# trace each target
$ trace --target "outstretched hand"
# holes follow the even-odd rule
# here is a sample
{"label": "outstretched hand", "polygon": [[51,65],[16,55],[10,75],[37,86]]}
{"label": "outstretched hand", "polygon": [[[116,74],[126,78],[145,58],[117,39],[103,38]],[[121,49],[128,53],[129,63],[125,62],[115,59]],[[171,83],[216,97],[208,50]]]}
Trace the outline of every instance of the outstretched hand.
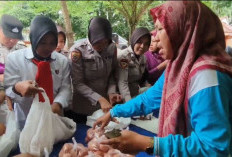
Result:
{"label": "outstretched hand", "polygon": [[108,112],[112,107],[112,105],[103,97],[101,97],[98,101],[101,107],[101,108],[104,113]]}
{"label": "outstretched hand", "polygon": [[108,110],[108,112],[99,118],[97,120],[93,125],[94,130],[96,126],[100,126],[101,130],[102,129],[110,122],[111,118],[110,112]]}
{"label": "outstretched hand", "polygon": [[144,136],[139,134],[132,131],[127,130],[123,130],[122,132],[121,130],[121,136],[102,141],[101,144],[105,144],[110,145],[114,148],[117,149],[119,149],[121,152],[129,154],[136,154],[142,151],[145,151],[148,146],[149,146],[150,142],[150,137]]}

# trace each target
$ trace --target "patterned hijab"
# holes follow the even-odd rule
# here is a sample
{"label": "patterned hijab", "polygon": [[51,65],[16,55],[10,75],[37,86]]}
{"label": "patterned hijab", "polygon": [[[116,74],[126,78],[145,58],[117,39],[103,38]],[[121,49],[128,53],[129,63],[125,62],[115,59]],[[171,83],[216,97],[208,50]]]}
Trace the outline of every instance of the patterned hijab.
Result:
{"label": "patterned hijab", "polygon": [[232,76],[232,62],[229,55],[225,51],[225,39],[223,29],[219,19],[212,11],[199,1],[169,1],[164,4],[150,10],[150,12],[155,23],[158,18],[168,35],[173,48],[174,56],[167,66],[165,76],[165,81],[162,98],[160,113],[159,131],[158,136],[163,137],[169,134],[181,134],[187,137],[187,127],[186,129],[187,119],[188,87],[189,81],[196,72],[203,69],[215,69],[227,73]]}

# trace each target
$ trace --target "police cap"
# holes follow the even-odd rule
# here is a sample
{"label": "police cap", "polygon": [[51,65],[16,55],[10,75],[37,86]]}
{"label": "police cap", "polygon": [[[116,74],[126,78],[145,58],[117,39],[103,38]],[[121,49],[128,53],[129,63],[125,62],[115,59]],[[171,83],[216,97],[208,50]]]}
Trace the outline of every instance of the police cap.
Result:
{"label": "police cap", "polygon": [[23,40],[22,31],[23,28],[23,24],[16,18],[10,15],[5,15],[7,14],[3,15],[2,15],[0,23],[1,29],[2,27],[3,32],[6,37],[14,39],[18,39]]}

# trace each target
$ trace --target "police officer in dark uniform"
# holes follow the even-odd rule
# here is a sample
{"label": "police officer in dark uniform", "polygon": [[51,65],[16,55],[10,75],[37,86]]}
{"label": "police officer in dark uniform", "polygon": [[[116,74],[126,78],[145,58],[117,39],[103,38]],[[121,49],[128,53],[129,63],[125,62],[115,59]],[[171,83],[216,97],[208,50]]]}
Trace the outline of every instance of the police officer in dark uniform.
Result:
{"label": "police officer in dark uniform", "polygon": [[4,99],[5,99],[5,95],[3,83],[4,74],[5,64],[6,58],[9,53],[19,49],[21,49],[27,47],[23,44],[18,43],[18,41],[23,39],[22,33],[23,25],[18,19],[13,16],[4,14],[5,15],[2,15],[0,23],[0,104],[3,103]]}
{"label": "police officer in dark uniform", "polygon": [[71,53],[72,63],[72,78],[74,93],[73,98],[73,102],[72,106],[74,111],[79,115],[79,120],[85,123],[87,115],[91,115],[95,110],[101,109],[106,113],[112,106],[113,102],[121,101],[120,96],[116,92],[116,83],[114,73],[116,71],[117,61],[117,50],[115,45],[112,41],[112,30],[111,25],[109,21],[103,18],[99,17],[94,17],[90,22],[88,32],[88,39],[82,43],[74,46],[70,49]]}
{"label": "police officer in dark uniform", "polygon": [[133,97],[137,96],[142,87],[144,82],[142,78],[145,70],[146,63],[146,59],[144,55],[144,53],[148,50],[150,43],[151,38],[150,33],[148,29],[144,27],[139,27],[141,28],[136,28],[132,34],[131,39],[131,45],[127,48],[118,53],[118,64],[119,62],[118,71],[119,75],[118,84],[119,90],[122,97],[125,102],[130,100]]}

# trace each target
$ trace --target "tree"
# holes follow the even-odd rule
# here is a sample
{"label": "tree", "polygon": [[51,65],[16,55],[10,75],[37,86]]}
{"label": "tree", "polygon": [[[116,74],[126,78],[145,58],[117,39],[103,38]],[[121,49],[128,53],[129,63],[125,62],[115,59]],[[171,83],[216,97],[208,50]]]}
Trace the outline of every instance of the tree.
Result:
{"label": "tree", "polygon": [[61,3],[62,10],[64,19],[65,26],[66,30],[66,34],[68,42],[68,49],[74,44],[74,40],[73,35],[72,27],[69,15],[69,12],[67,6],[66,1],[64,1],[62,0]]}
{"label": "tree", "polygon": [[[147,27],[150,31],[154,28],[154,24],[149,12],[150,8],[152,8],[165,1],[156,1],[152,0],[142,1],[126,1],[122,0],[114,1],[109,0],[107,1],[64,1],[68,12],[67,17],[69,16],[70,22],[65,22],[66,16],[64,12],[60,14],[63,10],[61,5],[56,1],[0,1],[0,16],[3,14],[9,14],[15,16],[20,19],[24,25],[27,31],[31,21],[36,15],[43,15],[47,16],[60,25],[66,28],[67,33],[73,32],[75,40],[78,39],[87,37],[87,32],[89,21],[92,17],[96,16],[100,16],[104,17],[109,20],[113,28],[113,32],[117,33],[125,38],[130,39],[130,36],[134,29],[139,26]],[[232,1],[201,1],[209,7],[220,17],[228,17],[231,23],[232,13]],[[68,43],[72,43],[71,39],[68,39]],[[66,23],[70,23],[69,26],[67,28]],[[66,36],[69,38],[69,35]],[[70,33],[70,37],[72,36]]]}
{"label": "tree", "polygon": [[71,22],[73,30],[74,33],[75,31],[75,39],[86,38],[87,36],[87,32],[89,21],[92,17],[97,16],[97,11],[99,7],[99,3],[101,3],[102,2],[90,1],[67,1],[67,5],[69,10]]}
{"label": "tree", "polygon": [[[137,25],[146,26],[152,27],[152,21],[149,17],[149,14],[142,15],[143,12],[146,12],[146,6],[142,10],[141,6],[143,6],[148,2],[142,2],[140,1],[136,2],[134,6],[130,12],[130,17],[137,16],[136,20],[129,18],[129,20],[119,11],[112,7],[112,3],[118,4],[117,2],[97,1],[65,1],[69,15],[73,33],[75,31],[75,39],[83,38],[87,36],[87,30],[89,21],[92,17],[96,16],[100,16],[104,17],[108,19],[112,25],[113,31],[128,39],[128,37],[135,27]],[[5,1],[0,2],[1,7],[0,10],[0,14],[7,13],[15,16],[19,18],[23,23],[25,27],[29,27],[30,23],[34,16],[41,14],[49,17],[57,23],[67,29],[71,28],[66,28],[65,19],[65,13],[61,14],[59,13],[64,10],[62,9],[62,5],[58,5],[57,1]],[[130,24],[134,26],[132,29],[128,25],[130,20]],[[126,6],[126,2],[120,1]],[[128,1],[128,5],[134,2]],[[133,10],[137,9],[141,10],[134,12]],[[67,40],[70,41],[70,39]]]}
{"label": "tree", "polygon": [[60,10],[61,5],[57,5],[57,2],[53,1],[52,2],[46,1],[29,1],[31,2],[25,1],[2,1],[4,2],[0,2],[1,7],[0,8],[0,16],[3,14],[7,14],[12,15],[16,17],[23,23],[24,27],[23,32],[25,40],[29,40],[28,37],[29,32],[29,28],[31,21],[35,16],[40,15],[44,15],[50,18],[54,21],[56,22],[57,18],[58,20],[59,18],[58,10]]}
{"label": "tree", "polygon": [[132,33],[138,24],[144,14],[147,10],[150,5],[154,2],[153,0],[143,1],[126,1],[121,0],[117,1],[108,1],[111,5],[123,15],[126,19],[129,26],[129,40]]}
{"label": "tree", "polygon": [[219,1],[201,1],[205,4],[215,12],[215,14],[216,14],[220,17],[224,17],[228,18],[229,22],[232,22],[232,1],[221,1],[217,0]]}

